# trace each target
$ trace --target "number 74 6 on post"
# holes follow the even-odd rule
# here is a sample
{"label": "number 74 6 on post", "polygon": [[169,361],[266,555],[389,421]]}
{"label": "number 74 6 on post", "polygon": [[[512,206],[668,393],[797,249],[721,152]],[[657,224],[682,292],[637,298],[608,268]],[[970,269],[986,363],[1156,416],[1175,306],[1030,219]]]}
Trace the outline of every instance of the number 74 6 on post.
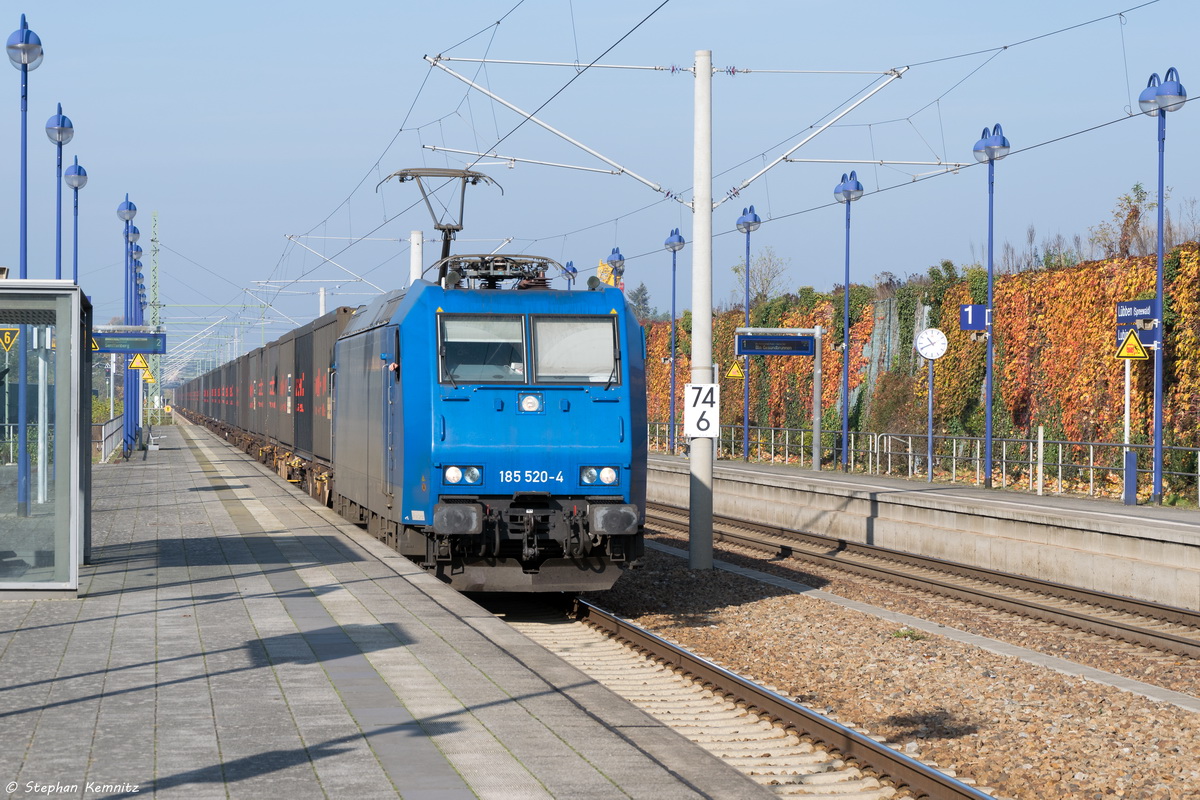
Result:
{"label": "number 74 6 on post", "polygon": [[685,384],[684,421],[684,435],[693,438],[718,438],[720,428],[719,413],[720,405],[719,401],[720,385],[714,384]]}

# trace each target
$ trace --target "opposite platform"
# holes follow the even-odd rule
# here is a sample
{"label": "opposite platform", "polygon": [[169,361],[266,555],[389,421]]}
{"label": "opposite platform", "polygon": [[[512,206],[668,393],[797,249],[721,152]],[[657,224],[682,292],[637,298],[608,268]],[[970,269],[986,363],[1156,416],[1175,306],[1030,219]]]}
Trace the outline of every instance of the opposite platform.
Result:
{"label": "opposite platform", "polygon": [[95,471],[94,564],[83,569],[78,599],[44,600],[0,593],[0,786],[16,796],[120,797],[124,796],[286,798],[616,798],[765,797],[771,794],[598,685],[376,541],[269,474],[256,463],[199,428],[183,424],[155,429],[163,449]]}

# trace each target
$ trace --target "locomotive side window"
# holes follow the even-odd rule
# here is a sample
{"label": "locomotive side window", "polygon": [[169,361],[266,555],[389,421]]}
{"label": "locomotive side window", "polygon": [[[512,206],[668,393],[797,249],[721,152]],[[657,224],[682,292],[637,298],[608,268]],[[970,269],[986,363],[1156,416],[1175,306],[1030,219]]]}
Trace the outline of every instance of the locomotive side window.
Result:
{"label": "locomotive side window", "polygon": [[455,383],[526,382],[524,330],[523,317],[515,315],[444,315],[440,315],[440,342],[441,381]]}
{"label": "locomotive side window", "polygon": [[616,322],[614,316],[578,317],[557,317],[533,317],[535,380],[540,383],[555,383],[620,384]]}

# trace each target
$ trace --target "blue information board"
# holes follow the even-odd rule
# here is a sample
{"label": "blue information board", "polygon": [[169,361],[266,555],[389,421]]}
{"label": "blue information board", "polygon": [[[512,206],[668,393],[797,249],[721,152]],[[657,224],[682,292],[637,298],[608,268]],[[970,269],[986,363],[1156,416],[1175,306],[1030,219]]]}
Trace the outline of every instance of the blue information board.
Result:
{"label": "blue information board", "polygon": [[1119,301],[1116,305],[1116,340],[1119,345],[1123,343],[1130,329],[1136,329],[1139,341],[1145,346],[1149,347],[1154,345],[1157,341],[1160,328],[1156,326],[1151,327],[1150,323],[1160,318],[1159,305],[1157,298],[1151,298],[1142,300],[1128,301]]}
{"label": "blue information board", "polygon": [[960,306],[960,330],[969,331],[983,331],[987,329],[986,321],[986,306],[982,304],[964,304]]}
{"label": "blue information board", "polygon": [[810,335],[776,335],[754,334],[738,334],[735,339],[736,355],[741,356],[758,355],[805,356],[815,356],[815,337]]}

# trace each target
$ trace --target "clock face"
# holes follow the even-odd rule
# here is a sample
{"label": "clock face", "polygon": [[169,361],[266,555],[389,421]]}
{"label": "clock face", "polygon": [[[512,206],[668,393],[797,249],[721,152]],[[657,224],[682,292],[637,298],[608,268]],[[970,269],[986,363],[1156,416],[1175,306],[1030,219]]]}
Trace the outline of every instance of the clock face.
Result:
{"label": "clock face", "polygon": [[937,328],[931,328],[923,331],[916,338],[915,346],[921,356],[928,359],[936,359],[940,357],[946,352],[948,343],[945,334]]}

